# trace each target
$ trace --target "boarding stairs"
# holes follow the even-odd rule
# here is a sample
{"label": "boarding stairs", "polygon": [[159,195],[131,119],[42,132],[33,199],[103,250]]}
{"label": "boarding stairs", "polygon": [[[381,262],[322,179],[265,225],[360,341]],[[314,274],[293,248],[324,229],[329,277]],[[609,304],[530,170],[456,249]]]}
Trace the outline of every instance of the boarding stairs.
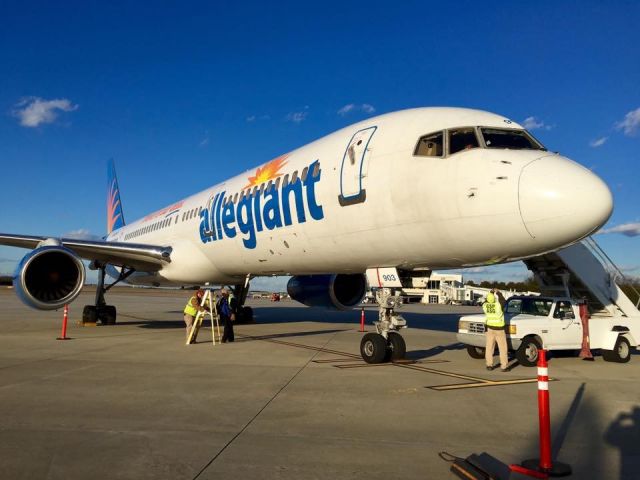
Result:
{"label": "boarding stairs", "polygon": [[[617,316],[640,317],[640,312],[638,308],[640,301],[640,294],[594,239],[589,237],[569,247],[550,253],[531,258],[524,261],[527,267],[534,275],[538,283],[541,295],[558,296],[566,296],[576,299],[586,299],[591,316]],[[629,285],[638,298],[638,302],[634,303],[619,286],[624,284]]]}

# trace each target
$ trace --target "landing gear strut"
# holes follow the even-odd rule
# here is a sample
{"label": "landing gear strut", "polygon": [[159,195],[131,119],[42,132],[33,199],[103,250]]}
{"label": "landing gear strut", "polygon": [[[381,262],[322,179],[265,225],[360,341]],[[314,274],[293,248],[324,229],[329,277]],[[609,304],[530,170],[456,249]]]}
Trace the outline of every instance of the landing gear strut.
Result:
{"label": "landing gear strut", "polygon": [[119,276],[112,284],[105,286],[106,265],[95,263],[93,265],[98,271],[98,284],[96,288],[95,305],[86,305],[83,310],[82,324],[86,325],[90,324],[94,325],[99,321],[104,325],[113,325],[116,323],[117,313],[116,307],[112,305],[107,305],[105,299],[105,293],[115,285],[129,277],[136,270],[123,268],[122,269]]}
{"label": "landing gear strut", "polygon": [[406,352],[406,344],[403,338],[398,332],[401,328],[406,328],[406,321],[394,311],[402,306],[402,300],[400,296],[392,296],[387,288],[378,292],[379,314],[379,320],[373,324],[376,326],[377,333],[368,333],[364,335],[361,341],[360,349],[361,355],[364,361],[371,364],[376,364],[391,361],[396,361],[404,359]]}
{"label": "landing gear strut", "polygon": [[249,273],[246,277],[244,284],[239,284],[234,286],[233,291],[234,295],[238,302],[236,317],[236,323],[254,323],[253,310],[250,306],[244,306],[249,291],[251,275]]}

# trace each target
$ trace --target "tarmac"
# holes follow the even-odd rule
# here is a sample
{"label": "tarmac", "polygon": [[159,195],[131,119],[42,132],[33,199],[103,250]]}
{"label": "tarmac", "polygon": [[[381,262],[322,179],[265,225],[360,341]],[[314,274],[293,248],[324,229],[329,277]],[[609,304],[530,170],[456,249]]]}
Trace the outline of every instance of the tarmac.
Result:
{"label": "tarmac", "polygon": [[[213,346],[208,325],[201,330],[197,343],[186,347],[182,310],[190,292],[115,288],[106,300],[119,308],[116,326],[79,327],[82,306],[93,301],[92,291],[86,291],[70,306],[69,341],[58,341],[63,311],[43,312],[26,308],[9,288],[0,288],[0,478],[13,479],[404,479],[455,479],[437,452],[445,451],[461,457],[485,452],[506,465],[539,456],[536,369],[517,366],[507,373],[486,371],[482,360],[471,359],[455,338],[458,316],[480,310],[476,307],[409,305],[401,310],[410,327],[404,331],[409,362],[368,367],[359,357],[359,311],[334,312],[302,306],[292,301],[248,300],[255,312],[255,324],[235,326],[236,343]],[[630,363],[584,362],[572,354],[554,355],[549,362],[553,458],[571,465],[576,479],[640,479],[640,356],[636,351]],[[366,307],[367,331],[372,331],[377,309]]]}

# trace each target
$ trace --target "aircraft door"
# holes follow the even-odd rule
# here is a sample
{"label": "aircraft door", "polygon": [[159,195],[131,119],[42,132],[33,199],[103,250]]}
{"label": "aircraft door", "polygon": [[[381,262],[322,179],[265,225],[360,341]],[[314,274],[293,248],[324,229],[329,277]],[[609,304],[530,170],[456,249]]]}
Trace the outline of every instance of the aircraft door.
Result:
{"label": "aircraft door", "polygon": [[374,126],[356,132],[351,139],[345,151],[342,162],[340,176],[340,189],[339,202],[341,206],[345,206],[364,202],[366,199],[366,190],[363,185],[363,179],[366,175],[365,167],[365,163],[368,159],[369,151],[368,147],[371,139],[377,128]]}

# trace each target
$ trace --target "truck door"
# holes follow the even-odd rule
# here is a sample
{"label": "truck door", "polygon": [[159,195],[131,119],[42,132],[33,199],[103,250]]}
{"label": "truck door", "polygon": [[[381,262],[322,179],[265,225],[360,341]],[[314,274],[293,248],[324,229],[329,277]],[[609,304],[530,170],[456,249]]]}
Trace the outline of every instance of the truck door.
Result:
{"label": "truck door", "polygon": [[351,139],[345,151],[342,161],[340,175],[340,189],[339,202],[341,206],[346,206],[364,202],[366,199],[366,190],[363,185],[363,179],[366,175],[366,166],[368,161],[369,151],[368,147],[372,137],[378,127],[373,126],[356,132]]}
{"label": "truck door", "polygon": [[572,303],[567,300],[560,300],[555,303],[551,325],[552,342],[555,347],[570,349],[581,347],[582,339],[582,327],[580,318],[575,313]]}

